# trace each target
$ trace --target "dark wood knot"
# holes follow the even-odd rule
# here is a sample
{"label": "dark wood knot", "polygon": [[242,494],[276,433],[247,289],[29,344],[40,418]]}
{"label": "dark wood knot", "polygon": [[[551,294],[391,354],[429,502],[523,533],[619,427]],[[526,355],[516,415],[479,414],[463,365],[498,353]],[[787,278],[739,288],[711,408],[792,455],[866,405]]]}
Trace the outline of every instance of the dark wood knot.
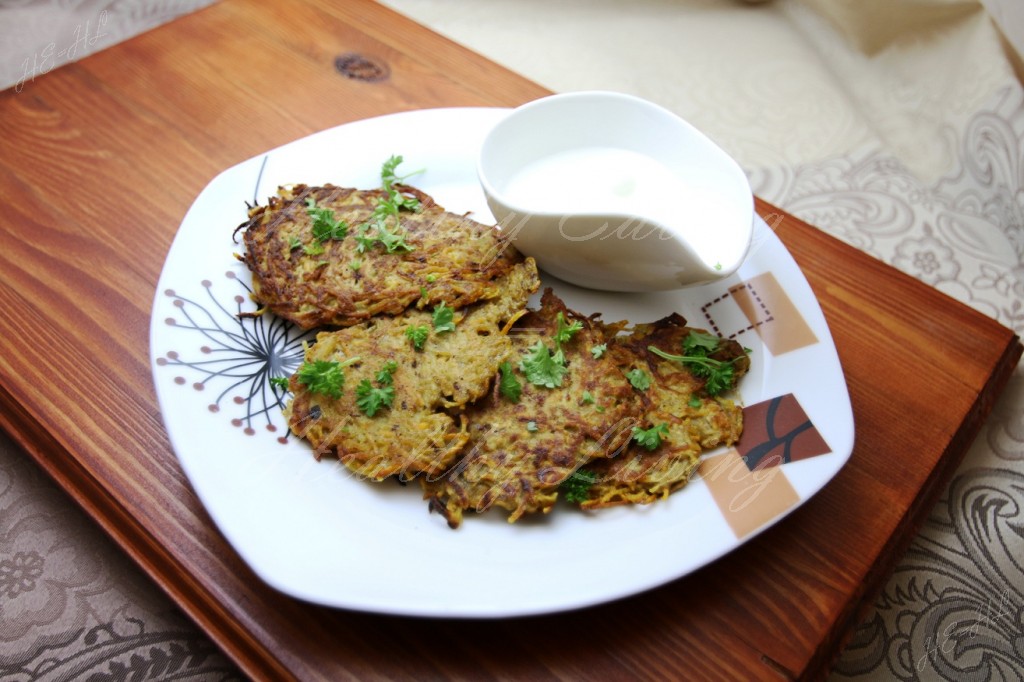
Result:
{"label": "dark wood knot", "polygon": [[390,70],[386,63],[358,53],[346,53],[335,57],[335,67],[340,73],[348,78],[368,82],[377,82],[385,80],[390,76]]}

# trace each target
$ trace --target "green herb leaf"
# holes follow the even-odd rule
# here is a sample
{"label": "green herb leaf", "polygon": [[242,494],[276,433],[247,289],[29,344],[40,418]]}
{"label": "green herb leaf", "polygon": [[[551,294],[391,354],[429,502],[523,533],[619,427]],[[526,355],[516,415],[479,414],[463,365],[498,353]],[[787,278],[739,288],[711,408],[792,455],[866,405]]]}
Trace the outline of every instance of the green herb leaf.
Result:
{"label": "green herb leaf", "polygon": [[394,253],[398,251],[410,252],[414,248],[406,242],[407,233],[399,228],[393,229],[385,223],[381,222],[377,226],[377,235],[376,239],[383,245],[387,253]]}
{"label": "green herb leaf", "polygon": [[422,350],[429,335],[429,328],[425,325],[413,326],[415,325],[411,325],[405,329],[405,335],[412,343],[415,350]]}
{"label": "green herb leaf", "polygon": [[378,411],[384,407],[390,407],[395,397],[395,391],[394,387],[390,385],[382,387],[374,387],[368,379],[363,379],[356,388],[357,406],[361,411],[369,417],[373,417]]}
{"label": "green herb leaf", "polygon": [[368,233],[370,232],[371,227],[367,222],[359,226],[359,232],[355,237],[357,244],[357,251],[360,253],[364,253],[372,249],[377,241],[376,237]]}
{"label": "green herb leaf", "polygon": [[721,339],[709,333],[701,332],[695,330],[691,330],[683,341],[682,346],[687,355],[693,355],[703,351],[705,355],[715,352],[718,348]]}
{"label": "green herb leaf", "polygon": [[433,312],[432,321],[435,332],[440,333],[455,331],[454,314],[454,309],[449,307],[442,301],[439,305],[435,307]]}
{"label": "green herb leaf", "polygon": [[397,362],[390,360],[385,362],[381,370],[379,370],[375,376],[375,379],[380,386],[390,386],[393,382],[393,374],[397,368]]}
{"label": "green herb leaf", "polygon": [[286,377],[272,377],[268,380],[271,386],[285,390],[289,390],[289,379]]}
{"label": "green herb leaf", "polygon": [[335,219],[335,215],[332,209],[316,206],[315,200],[311,197],[306,198],[307,213],[313,218],[312,234],[315,240],[321,243],[331,239],[341,240],[347,235],[348,225],[345,221]]}
{"label": "green herb leaf", "polygon": [[543,341],[538,341],[535,345],[531,347],[520,363],[520,367],[529,382],[535,385],[551,388],[560,387],[567,370],[565,365],[557,361]]}
{"label": "green herb leaf", "polygon": [[293,236],[288,238],[289,250],[291,251],[301,247],[302,245],[301,240],[297,237]]}
{"label": "green herb leaf", "polygon": [[641,369],[637,368],[634,368],[624,374],[631,384],[631,385],[638,390],[645,391],[651,386],[651,378],[649,374]]}
{"label": "green herb leaf", "polygon": [[590,351],[594,359],[599,359],[606,353],[607,349],[607,344],[600,344],[592,347]]}
{"label": "green herb leaf", "polygon": [[667,424],[663,423],[645,430],[635,426],[632,431],[632,439],[640,445],[650,451],[657,449],[661,444],[663,438],[667,438],[669,434]]}
{"label": "green herb leaf", "polygon": [[735,372],[734,363],[738,358],[727,361],[718,360],[708,356],[709,339],[714,339],[717,349],[718,339],[709,335],[692,332],[683,342],[684,354],[680,355],[669,354],[653,346],[647,347],[650,351],[663,358],[677,361],[686,365],[694,376],[705,380],[705,390],[709,395],[714,396],[735,387]]}
{"label": "green herb leaf", "polygon": [[350,358],[344,362],[321,360],[316,360],[312,362],[304,362],[297,372],[298,381],[307,386],[310,392],[322,394],[336,399],[340,398],[345,378],[343,368],[357,361],[359,358]]}
{"label": "green herb leaf", "polygon": [[499,383],[499,391],[502,396],[514,403],[519,402],[522,390],[522,386],[518,379],[515,377],[512,365],[509,361],[504,361],[499,367],[500,374]]}
{"label": "green herb leaf", "polygon": [[569,324],[566,323],[564,316],[562,312],[558,312],[556,318],[556,331],[553,337],[556,347],[560,348],[563,343],[568,343],[575,334],[583,329],[583,325],[580,321],[576,320]]}
{"label": "green herb leaf", "polygon": [[422,172],[422,170],[414,171],[401,176],[397,175],[396,171],[398,167],[404,160],[403,156],[399,155],[392,155],[382,164],[381,175],[382,185],[384,189],[391,190],[393,184],[402,182],[413,175]]}
{"label": "green herb leaf", "polygon": [[583,469],[579,469],[573,473],[559,485],[559,491],[567,502],[578,504],[584,502],[588,499],[590,490],[599,477],[596,473]]}
{"label": "green herb leaf", "polygon": [[593,395],[590,391],[584,391],[581,400],[583,404],[595,404],[595,399]]}
{"label": "green herb leaf", "polygon": [[532,420],[527,422],[526,428],[528,432],[534,433],[539,430],[537,423]]}

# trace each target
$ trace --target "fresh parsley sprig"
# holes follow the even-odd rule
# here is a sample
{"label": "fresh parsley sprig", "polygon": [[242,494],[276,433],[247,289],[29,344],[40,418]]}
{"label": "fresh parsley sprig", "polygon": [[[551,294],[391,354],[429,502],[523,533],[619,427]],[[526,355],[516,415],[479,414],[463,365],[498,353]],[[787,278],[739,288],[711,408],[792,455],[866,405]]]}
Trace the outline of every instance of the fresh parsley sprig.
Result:
{"label": "fresh parsley sprig", "polygon": [[682,343],[683,354],[671,354],[652,346],[647,347],[650,351],[663,358],[680,362],[686,365],[695,376],[705,380],[705,389],[708,395],[715,396],[736,386],[735,363],[740,356],[727,361],[709,357],[717,351],[721,340],[717,337],[706,333],[691,330]]}
{"label": "fresh parsley sprig", "polygon": [[580,469],[573,473],[559,485],[559,491],[567,502],[578,504],[586,501],[589,497],[589,492],[598,479],[598,475],[590,470]]}
{"label": "fresh parsley sprig", "polygon": [[405,330],[405,335],[411,342],[415,350],[419,351],[423,349],[429,335],[429,328],[425,325],[410,325]]}
{"label": "fresh parsley sprig", "polygon": [[502,396],[514,403],[518,403],[520,399],[522,391],[522,385],[516,377],[511,362],[505,360],[499,367],[500,374],[499,383],[499,391]]}
{"label": "fresh parsley sprig", "polygon": [[567,370],[567,359],[564,352],[563,345],[569,342],[577,333],[583,329],[583,325],[578,319],[568,324],[562,312],[558,312],[556,318],[556,329],[552,337],[554,341],[554,349],[549,348],[542,340],[538,340],[536,344],[530,348],[520,363],[520,368],[526,377],[532,384],[549,388],[560,387]]}
{"label": "fresh parsley sprig", "polygon": [[391,190],[394,184],[400,184],[413,175],[423,172],[422,169],[400,176],[396,174],[397,167],[402,164],[404,160],[403,156],[399,155],[392,155],[382,164],[381,173],[382,185],[384,189]]}
{"label": "fresh parsley sprig", "polygon": [[333,209],[317,206],[316,201],[313,197],[306,197],[306,211],[313,219],[312,232],[314,240],[321,244],[331,239],[338,240],[344,239],[347,234],[349,226],[345,220],[336,219]]}
{"label": "fresh parsley sprig", "polygon": [[542,340],[538,340],[535,345],[531,347],[520,362],[520,368],[529,382],[535,385],[550,388],[560,387],[567,370],[564,359],[560,362]]}
{"label": "fresh parsley sprig", "polygon": [[661,444],[663,439],[667,439],[669,432],[667,424],[664,423],[653,426],[648,429],[641,429],[638,425],[632,429],[632,439],[639,445],[650,451],[657,449]]}
{"label": "fresh parsley sprig", "polygon": [[402,211],[418,211],[422,208],[419,200],[415,197],[402,194],[394,185],[403,181],[414,173],[399,176],[396,172],[397,168],[403,161],[403,156],[393,155],[381,165],[381,185],[387,196],[378,200],[369,221],[360,225],[357,237],[357,250],[362,253],[371,249],[378,243],[382,245],[387,253],[410,252],[415,248],[407,242],[407,232],[401,227],[400,215]]}
{"label": "fresh parsley sprig", "polygon": [[317,360],[304,362],[297,372],[297,380],[306,386],[311,393],[319,393],[335,399],[341,398],[345,377],[344,368],[358,361],[358,356],[344,361]]}
{"label": "fresh parsley sprig", "polygon": [[435,333],[455,332],[456,326],[454,320],[454,309],[450,307],[443,301],[435,307],[432,316],[432,322]]}
{"label": "fresh parsley sprig", "polygon": [[392,406],[395,396],[395,390],[393,386],[393,374],[398,365],[393,361],[388,361],[375,375],[376,387],[367,379],[363,379],[356,389],[356,403],[358,408],[369,417],[373,417],[380,409]]}
{"label": "fresh parsley sprig", "polygon": [[638,390],[644,391],[651,387],[651,376],[643,370],[638,368],[634,368],[624,374],[632,386]]}

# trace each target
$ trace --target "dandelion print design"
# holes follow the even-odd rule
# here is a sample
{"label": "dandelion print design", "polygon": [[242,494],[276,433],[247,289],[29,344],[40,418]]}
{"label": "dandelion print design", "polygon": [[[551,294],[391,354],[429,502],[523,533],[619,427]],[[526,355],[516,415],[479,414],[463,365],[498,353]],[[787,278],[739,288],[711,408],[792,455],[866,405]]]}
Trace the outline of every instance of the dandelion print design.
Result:
{"label": "dandelion print design", "polygon": [[[209,279],[201,282],[209,300],[203,302],[187,298],[170,289],[163,293],[172,299],[179,313],[164,320],[166,324],[195,333],[196,346],[180,351],[170,351],[156,361],[159,366],[180,368],[183,372],[174,381],[181,386],[191,383],[193,390],[217,392],[207,408],[214,413],[224,412],[235,426],[243,429],[246,434],[254,436],[259,426],[272,433],[281,432],[277,440],[287,443],[288,431],[281,412],[287,398],[287,389],[271,380],[288,378],[301,364],[304,352],[303,343],[315,335],[315,331],[303,331],[291,323],[269,313],[255,315],[242,309],[252,290],[229,270],[224,276],[244,292],[217,293]],[[231,301],[227,305],[222,302],[223,297]]]}

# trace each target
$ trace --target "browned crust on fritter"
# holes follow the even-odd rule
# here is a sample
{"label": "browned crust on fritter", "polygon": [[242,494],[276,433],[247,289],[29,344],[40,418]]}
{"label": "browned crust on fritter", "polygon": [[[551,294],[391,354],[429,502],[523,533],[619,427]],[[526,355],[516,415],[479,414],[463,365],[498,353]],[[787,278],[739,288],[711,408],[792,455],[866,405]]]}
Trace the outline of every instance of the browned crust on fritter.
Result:
{"label": "browned crust on fritter", "polygon": [[[466,510],[481,511],[497,506],[509,511],[508,521],[514,522],[526,513],[549,512],[558,496],[558,486],[581,465],[595,458],[610,457],[624,445],[643,410],[643,401],[610,358],[595,359],[589,349],[606,342],[606,328],[569,309],[548,289],[543,296],[541,308],[519,319],[509,336],[514,346],[510,361],[523,388],[519,402],[513,402],[499,393],[497,380],[491,393],[467,409],[470,439],[460,460],[443,476],[420,479],[432,509],[441,512],[453,528],[459,525]],[[568,322],[579,321],[584,327],[563,348],[567,357],[568,372],[559,388],[532,386],[518,369],[520,358],[540,339],[551,348],[559,311]],[[533,432],[527,428],[531,422],[537,427]]]}
{"label": "browned crust on fritter", "polygon": [[[439,333],[433,330],[421,350],[416,350],[404,332],[411,326],[432,327],[432,312],[410,309],[395,317],[378,317],[370,322],[320,334],[305,353],[306,362],[359,360],[344,368],[345,382],[340,398],[311,393],[294,375],[289,382],[294,398],[285,412],[292,432],[310,442],[317,456],[333,455],[356,475],[376,482],[395,475],[408,479],[424,473],[436,476],[447,469],[470,437],[460,410],[486,393],[499,364],[512,353],[512,343],[502,329],[525,308],[528,298],[540,286],[534,259],[525,259],[501,279],[501,295],[497,298],[455,311],[455,331]],[[392,377],[395,399],[391,406],[370,417],[357,408],[355,389],[364,378],[374,384],[376,373],[389,361],[397,365]]]}
{"label": "browned crust on fritter", "polygon": [[[597,476],[597,480],[588,492],[588,499],[579,506],[587,510],[625,504],[646,504],[666,497],[687,484],[696,468],[702,452],[720,445],[729,445],[737,441],[743,429],[742,409],[732,400],[724,396],[710,397],[704,389],[704,380],[696,378],[684,364],[663,358],[648,350],[649,345],[674,354],[681,352],[682,342],[691,330],[681,316],[675,314],[651,324],[638,325],[631,335],[617,338],[609,347],[609,354],[624,372],[638,367],[651,374],[652,384],[648,390],[649,410],[644,416],[645,427],[665,423],[670,434],[655,451],[649,451],[633,442],[617,458],[589,463],[585,468]],[[726,361],[738,358],[734,365],[737,380],[749,370],[749,357],[737,341],[723,339],[713,358]],[[699,404],[690,404],[695,395]]]}
{"label": "browned crust on fritter", "polygon": [[[279,196],[271,197],[266,205],[251,208],[248,220],[237,228],[244,231],[244,260],[253,275],[253,296],[262,306],[303,328],[348,326],[364,322],[376,315],[396,315],[413,305],[422,308],[444,301],[454,309],[497,297],[501,278],[523,259],[496,228],[444,210],[426,194],[409,186],[395,185],[404,195],[417,197],[422,207],[418,212],[402,211],[399,218],[412,251],[388,253],[379,245],[360,254],[354,236],[359,225],[369,222],[377,202],[388,197],[384,190],[360,190],[329,185],[312,187],[300,184],[279,189]],[[307,210],[306,198],[313,198],[318,207],[333,209],[336,218],[348,222],[349,236],[322,242],[323,254],[309,255],[303,248],[314,244],[313,221]]]}

